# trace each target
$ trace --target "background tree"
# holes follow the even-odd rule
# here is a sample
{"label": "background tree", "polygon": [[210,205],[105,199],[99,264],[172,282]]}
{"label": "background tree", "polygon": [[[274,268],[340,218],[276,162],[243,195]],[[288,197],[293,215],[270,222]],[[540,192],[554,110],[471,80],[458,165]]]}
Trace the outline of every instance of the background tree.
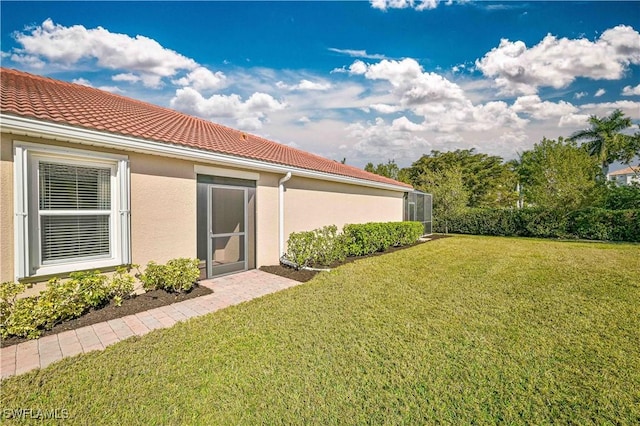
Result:
{"label": "background tree", "polygon": [[629,185],[618,185],[613,182],[608,182],[608,184],[604,199],[604,208],[612,210],[633,209],[640,209],[640,184],[634,182]]}
{"label": "background tree", "polygon": [[440,170],[425,170],[420,176],[420,185],[415,187],[419,190],[432,194],[433,217],[436,224],[442,223],[444,232],[448,234],[449,222],[453,216],[460,213],[466,209],[469,195],[463,183],[463,175],[462,170],[458,167],[452,167]]}
{"label": "background tree", "polygon": [[624,130],[632,126],[632,122],[630,118],[624,116],[624,113],[620,109],[616,109],[609,116],[601,118],[594,115],[590,116],[589,120],[590,128],[578,131],[572,134],[569,139],[572,141],[582,141],[584,146],[589,154],[597,159],[601,165],[604,176],[608,173],[608,166],[615,161],[620,160],[628,154],[630,150],[633,151],[633,145],[635,141],[633,137],[620,133]]}
{"label": "background tree", "polygon": [[520,157],[518,172],[522,184],[525,201],[538,207],[551,211],[568,212],[592,205],[599,197],[603,188],[596,178],[601,174],[597,160],[589,155],[585,150],[578,147],[575,141],[566,141],[560,138],[556,141],[544,138],[540,143],[534,145],[532,150],[524,152]]}
{"label": "background tree", "polygon": [[381,163],[375,166],[370,162],[365,166],[364,170],[373,173],[390,178],[395,180],[399,180],[400,176],[400,169],[394,160],[388,160],[386,164],[385,163]]}
{"label": "background tree", "polygon": [[468,207],[509,207],[514,206],[517,200],[516,186],[517,182],[517,177],[511,165],[503,162],[501,157],[479,153],[475,153],[474,149],[468,150],[458,150],[450,152],[431,151],[431,153],[423,156],[415,162],[404,172],[407,176],[409,183],[418,188],[424,184],[423,180],[429,171],[434,172],[452,169],[459,169],[462,174],[463,185],[468,195]]}

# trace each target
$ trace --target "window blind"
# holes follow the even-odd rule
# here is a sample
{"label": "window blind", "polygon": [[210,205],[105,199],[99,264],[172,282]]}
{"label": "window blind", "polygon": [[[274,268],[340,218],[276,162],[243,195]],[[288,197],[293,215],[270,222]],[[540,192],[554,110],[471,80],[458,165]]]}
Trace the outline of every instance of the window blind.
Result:
{"label": "window blind", "polygon": [[54,210],[59,209],[64,210],[77,209],[100,210],[109,210],[111,201],[110,190],[110,182],[111,172],[109,168],[98,168],[56,163],[40,162],[39,167],[40,192],[39,197],[40,210]]}
{"label": "window blind", "polygon": [[39,174],[39,203],[41,250],[41,259],[43,263],[65,259],[109,256],[111,251],[110,243],[111,203],[111,169],[41,161],[38,166]]}

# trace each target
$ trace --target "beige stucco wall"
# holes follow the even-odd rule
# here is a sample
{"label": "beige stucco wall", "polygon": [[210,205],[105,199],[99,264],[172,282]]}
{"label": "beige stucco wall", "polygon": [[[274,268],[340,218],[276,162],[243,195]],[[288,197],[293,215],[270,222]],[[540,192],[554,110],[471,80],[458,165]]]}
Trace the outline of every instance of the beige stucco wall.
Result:
{"label": "beige stucco wall", "polygon": [[196,257],[196,181],[192,162],[143,154],[131,153],[129,157],[131,176],[131,245],[133,262],[143,266],[152,259],[160,264],[177,257]]}
{"label": "beige stucco wall", "polygon": [[318,228],[327,225],[336,225],[340,230],[346,223],[355,223],[401,221],[403,213],[403,193],[354,185],[304,178],[295,176],[286,183],[285,200],[285,241],[289,233]]}
{"label": "beige stucco wall", "polygon": [[[172,258],[197,256],[197,223],[196,216],[197,190],[196,175],[193,162],[167,157],[105,149],[84,145],[64,143],[50,140],[2,134],[0,150],[0,177],[1,181],[0,202],[0,281],[14,280],[13,208],[13,140],[128,155],[130,166],[131,235],[132,261],[144,267],[149,260],[163,263]],[[403,193],[300,177],[294,175],[285,185],[285,242],[289,233],[334,224],[340,228],[347,223],[362,223],[372,221],[402,221]],[[256,188],[256,267],[278,263],[278,182],[285,174],[260,172]],[[240,168],[225,168],[242,172]]]}
{"label": "beige stucco wall", "polygon": [[260,173],[260,177],[257,183],[256,194],[256,267],[278,264],[279,260],[278,245],[278,207],[278,180],[284,175],[280,175],[269,173]]}
{"label": "beige stucco wall", "polygon": [[12,140],[8,135],[2,134],[0,140],[0,282],[13,280],[13,272],[14,268],[13,261],[13,219],[14,215],[13,192],[13,155]]}

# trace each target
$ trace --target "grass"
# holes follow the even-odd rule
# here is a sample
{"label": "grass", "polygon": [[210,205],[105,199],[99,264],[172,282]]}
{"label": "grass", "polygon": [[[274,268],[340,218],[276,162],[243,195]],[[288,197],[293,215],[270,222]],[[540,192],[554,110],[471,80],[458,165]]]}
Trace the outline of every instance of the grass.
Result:
{"label": "grass", "polygon": [[640,245],[564,242],[538,240],[456,236],[344,266],[318,276],[307,284],[111,346],[107,350],[67,359],[45,369],[2,381],[1,408],[67,409],[69,424],[358,424],[491,423],[540,424],[637,424],[640,420]]}

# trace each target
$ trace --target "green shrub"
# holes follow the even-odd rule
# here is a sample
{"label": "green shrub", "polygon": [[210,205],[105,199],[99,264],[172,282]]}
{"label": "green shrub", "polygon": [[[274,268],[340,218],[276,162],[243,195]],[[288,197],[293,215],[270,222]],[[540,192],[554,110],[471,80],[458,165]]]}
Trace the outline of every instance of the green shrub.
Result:
{"label": "green shrub", "polygon": [[343,232],[339,233],[335,225],[328,226],[310,231],[291,233],[287,242],[287,249],[286,258],[301,267],[314,265],[327,266],[337,261],[342,261],[348,256],[359,256],[385,250],[393,246],[400,246],[414,243],[423,233],[423,225],[418,222],[391,222],[385,223],[349,224],[343,228]]}
{"label": "green shrub", "polygon": [[39,337],[42,332],[42,329],[46,321],[42,314],[41,310],[38,305],[38,301],[36,297],[29,297],[16,300],[7,316],[3,318],[3,322],[1,332],[3,338],[11,336],[27,337],[31,339]]}
{"label": "green shrub", "polygon": [[344,226],[343,231],[345,236],[347,251],[347,255],[358,256],[366,255],[381,251],[384,251],[393,246],[400,246],[410,244],[416,241],[424,232],[422,223],[418,222],[389,222],[385,223],[372,222],[363,224],[349,224]]}
{"label": "green shrub", "polygon": [[[109,278],[105,275],[100,274],[100,271],[85,272],[75,272],[70,274],[70,279],[66,283],[74,290],[81,295],[83,304],[87,307],[98,307],[107,303],[109,299]],[[77,289],[73,289],[73,285],[77,286]]]}
{"label": "green shrub", "polygon": [[151,261],[148,263],[144,273],[139,276],[145,290],[162,289],[171,292],[185,292],[191,290],[200,275],[198,259],[180,258],[169,260],[166,265],[161,265]]}
{"label": "green shrub", "polygon": [[[134,289],[135,279],[133,276],[128,273],[128,268],[124,267],[118,267],[112,277],[109,287],[108,297],[113,300],[116,306],[121,306],[122,300],[128,298],[132,293]],[[134,267],[137,265],[131,265]]]}
{"label": "green shrub", "polygon": [[[635,242],[640,241],[640,210],[609,210],[597,208],[590,208],[566,214],[558,212],[527,208],[518,210],[504,209],[469,209],[452,217],[449,222],[449,231],[455,233],[481,235],[512,236],[547,238],[573,238]],[[442,228],[438,228],[437,232],[442,232]]]}
{"label": "green shrub", "polygon": [[344,235],[339,233],[336,225],[332,225],[309,231],[304,231],[290,234],[287,244],[287,252],[286,257],[293,262],[302,267],[313,265],[326,266],[338,261],[343,261],[346,257]]}
{"label": "green shrub", "polygon": [[319,265],[329,265],[337,261],[342,261],[346,258],[346,254],[343,234],[338,232],[337,226],[333,225],[329,225],[314,231],[315,237],[314,251],[315,255],[312,262]]}
{"label": "green shrub", "polygon": [[632,183],[631,185],[619,185],[613,184],[607,187],[604,198],[604,208],[612,210],[619,210],[640,209],[640,184],[636,183]]}
{"label": "green shrub", "polygon": [[15,320],[12,316],[14,311],[16,310],[16,304],[18,303],[17,296],[24,291],[26,286],[22,283],[10,282],[4,282],[0,284],[0,334],[2,337],[6,337],[10,334],[8,330],[13,330]]}
{"label": "green shrub", "polygon": [[289,260],[302,267],[308,266],[313,262],[315,245],[315,233],[312,231],[303,231],[301,232],[295,232],[290,234],[287,243],[287,251],[286,256]]}
{"label": "green shrub", "polygon": [[54,278],[48,281],[46,289],[38,296],[33,296],[17,299],[18,294],[24,291],[25,285],[16,283],[2,283],[0,290],[0,307],[1,311],[0,333],[1,337],[16,336],[31,338],[36,338],[45,330],[53,328],[56,324],[82,315],[90,309],[103,306],[112,298],[118,304],[133,291],[134,278],[126,272],[126,268],[119,268],[111,279],[97,271],[71,273],[68,280],[63,281],[58,278]]}
{"label": "green shrub", "polygon": [[569,231],[579,238],[587,239],[636,242],[640,242],[640,210],[636,209],[624,210],[609,210],[597,208],[591,208],[572,213]]}

